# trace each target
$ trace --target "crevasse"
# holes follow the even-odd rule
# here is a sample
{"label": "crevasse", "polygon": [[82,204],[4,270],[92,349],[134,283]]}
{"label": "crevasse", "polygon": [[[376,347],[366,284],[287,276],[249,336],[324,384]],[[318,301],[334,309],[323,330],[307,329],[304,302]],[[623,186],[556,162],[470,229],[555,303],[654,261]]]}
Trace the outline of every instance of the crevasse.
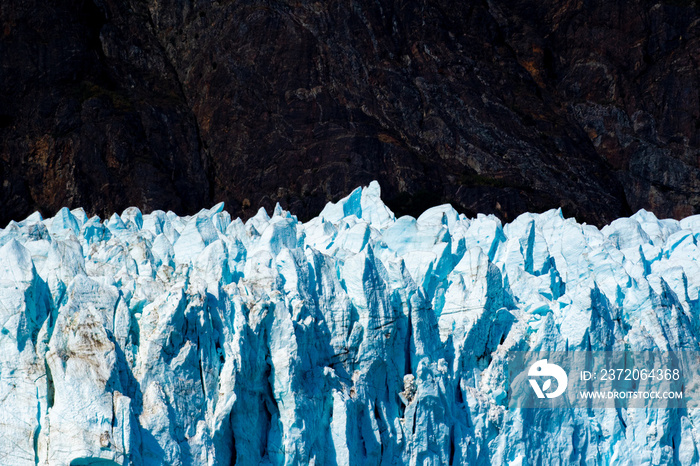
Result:
{"label": "crevasse", "polygon": [[396,218],[382,202],[377,182],[327,206],[318,217],[304,224],[277,206],[271,219],[263,209],[246,222],[231,220],[221,204],[187,218],[159,211],[144,215],[134,207],[105,221],[65,208],[49,220],[35,214],[0,231],[0,465],[229,465],[353,465],[698,464],[698,410],[601,410],[563,409],[547,413],[507,408],[507,354],[520,350],[698,350],[700,327],[698,312],[700,215],[680,220],[660,220],[645,210],[598,230],[554,211],[522,215],[507,226],[491,215],[468,219],[448,205],[431,208],[418,218]]}

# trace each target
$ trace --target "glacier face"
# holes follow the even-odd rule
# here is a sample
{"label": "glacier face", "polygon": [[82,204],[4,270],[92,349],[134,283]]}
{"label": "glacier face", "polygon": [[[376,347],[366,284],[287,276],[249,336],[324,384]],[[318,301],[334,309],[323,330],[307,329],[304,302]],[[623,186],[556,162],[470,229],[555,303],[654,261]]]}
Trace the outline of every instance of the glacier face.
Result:
{"label": "glacier face", "polygon": [[418,218],[397,218],[381,203],[379,186],[374,183],[325,208],[317,218],[303,224],[278,207],[271,218],[263,209],[246,222],[231,220],[221,204],[187,218],[158,211],[145,216],[134,207],[103,222],[78,210],[63,209],[51,220],[36,214],[0,232],[0,465],[99,465],[208,464],[270,465],[618,464],[697,464],[700,410],[604,409],[517,410],[507,408],[507,355],[514,350],[697,350],[700,333],[698,314],[700,215],[679,221],[659,220],[645,210],[599,229],[564,218],[560,211],[522,215],[506,226],[493,216],[464,217],[447,205],[430,209]]}

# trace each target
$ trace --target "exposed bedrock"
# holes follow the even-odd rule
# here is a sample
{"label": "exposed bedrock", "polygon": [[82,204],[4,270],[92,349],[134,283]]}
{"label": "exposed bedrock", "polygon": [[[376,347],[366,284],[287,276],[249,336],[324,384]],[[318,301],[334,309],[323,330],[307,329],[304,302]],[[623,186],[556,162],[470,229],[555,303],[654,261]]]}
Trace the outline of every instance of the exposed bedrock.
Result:
{"label": "exposed bedrock", "polygon": [[54,2],[10,0],[0,5],[2,24],[0,47],[0,226],[39,210],[49,217],[65,205],[105,216],[134,204],[146,212],[159,208],[187,215],[222,200],[234,216],[251,217],[261,205],[271,209],[277,202],[304,220],[373,178],[383,183],[385,201],[398,213],[418,215],[427,207],[449,201],[463,214],[493,213],[508,222],[524,211],[540,212],[557,207],[581,221],[601,225],[644,208],[662,217],[678,218],[700,212],[699,149],[700,122],[698,13],[692,2],[606,1],[454,1],[404,2],[351,0],[339,2],[195,1],[80,1]]}

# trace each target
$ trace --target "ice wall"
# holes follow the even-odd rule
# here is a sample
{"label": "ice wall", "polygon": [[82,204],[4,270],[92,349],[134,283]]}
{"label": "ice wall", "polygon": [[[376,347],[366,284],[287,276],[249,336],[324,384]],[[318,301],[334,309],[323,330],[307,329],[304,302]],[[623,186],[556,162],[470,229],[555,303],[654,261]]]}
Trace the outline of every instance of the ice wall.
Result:
{"label": "ice wall", "polygon": [[418,218],[396,217],[381,201],[379,186],[372,182],[303,224],[278,206],[271,217],[263,210],[246,222],[231,220],[221,204],[187,218],[159,211],[145,215],[133,207],[105,221],[66,208],[49,220],[35,214],[0,231],[0,465],[229,465],[354,465],[697,464],[699,412],[675,410],[589,410],[573,408],[553,412],[507,409],[507,354],[519,350],[698,350],[700,327],[698,312],[700,215],[679,221],[659,220],[645,210],[600,229],[563,218],[560,211],[522,215],[506,226],[493,216],[464,217],[448,205],[432,208]]}

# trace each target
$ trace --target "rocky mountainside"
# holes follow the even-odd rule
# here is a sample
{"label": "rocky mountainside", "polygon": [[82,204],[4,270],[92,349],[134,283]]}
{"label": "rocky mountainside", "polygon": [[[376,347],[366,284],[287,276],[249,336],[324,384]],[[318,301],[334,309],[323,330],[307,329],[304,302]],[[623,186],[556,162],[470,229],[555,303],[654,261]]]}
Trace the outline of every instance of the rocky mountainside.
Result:
{"label": "rocky mountainside", "polygon": [[130,205],[187,214],[223,200],[232,215],[248,218],[262,205],[270,209],[276,203],[307,219],[327,203],[376,178],[381,182],[387,203],[399,214],[417,214],[427,206],[448,202],[467,215],[486,211],[509,221],[522,211],[540,211],[560,205],[566,215],[600,225],[644,207],[662,217],[679,217],[700,212],[700,149],[699,15],[695,2],[603,1],[387,1],[344,0],[339,2],[151,0],[72,0],[66,1],[10,0],[0,3],[0,179],[0,226],[38,210],[49,216],[65,205],[108,216]]}

